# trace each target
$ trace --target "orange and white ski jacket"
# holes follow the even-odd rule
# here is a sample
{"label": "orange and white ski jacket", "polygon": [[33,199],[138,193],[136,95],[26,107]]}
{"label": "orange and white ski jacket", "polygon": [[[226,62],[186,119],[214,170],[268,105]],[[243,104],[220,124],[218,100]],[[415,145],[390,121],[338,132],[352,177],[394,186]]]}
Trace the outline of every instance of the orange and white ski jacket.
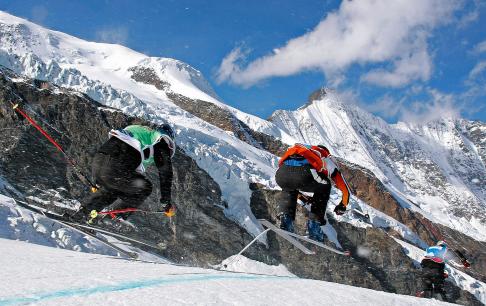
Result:
{"label": "orange and white ski jacket", "polygon": [[301,144],[296,144],[288,149],[280,159],[279,162],[279,167],[289,158],[294,155],[298,155],[305,158],[313,168],[311,171],[314,178],[315,179],[320,182],[324,180],[317,174],[319,173],[323,174],[335,183],[335,187],[342,191],[342,202],[346,207],[349,202],[350,193],[349,186],[340,172],[330,153],[327,149],[320,147]]}

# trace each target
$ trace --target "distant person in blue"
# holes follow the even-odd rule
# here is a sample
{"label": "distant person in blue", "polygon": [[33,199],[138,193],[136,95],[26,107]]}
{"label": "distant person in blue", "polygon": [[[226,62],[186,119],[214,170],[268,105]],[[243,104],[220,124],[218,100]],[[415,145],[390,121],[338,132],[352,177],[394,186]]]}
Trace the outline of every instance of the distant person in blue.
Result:
{"label": "distant person in blue", "polygon": [[423,290],[420,295],[426,298],[436,298],[439,294],[441,300],[445,301],[447,299],[444,288],[445,279],[449,276],[445,270],[445,258],[447,251],[447,245],[444,241],[440,241],[434,246],[427,248],[425,256],[421,262],[422,272],[422,280]]}

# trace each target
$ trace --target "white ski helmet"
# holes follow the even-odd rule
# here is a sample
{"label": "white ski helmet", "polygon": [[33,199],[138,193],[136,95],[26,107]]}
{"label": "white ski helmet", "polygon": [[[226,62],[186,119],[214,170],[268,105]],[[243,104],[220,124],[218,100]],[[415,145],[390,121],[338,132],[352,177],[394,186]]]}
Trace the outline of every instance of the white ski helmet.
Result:
{"label": "white ski helmet", "polygon": [[436,245],[439,246],[443,247],[447,247],[447,245],[444,241],[440,240],[441,241],[438,241]]}

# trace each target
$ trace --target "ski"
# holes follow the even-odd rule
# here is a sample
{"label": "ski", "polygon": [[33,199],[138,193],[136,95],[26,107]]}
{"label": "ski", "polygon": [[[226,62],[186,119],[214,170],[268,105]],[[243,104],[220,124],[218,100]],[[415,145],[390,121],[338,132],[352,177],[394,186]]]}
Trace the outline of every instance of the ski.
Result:
{"label": "ski", "polygon": [[315,245],[328,250],[335,253],[342,255],[349,256],[351,255],[350,251],[346,250],[347,251],[341,251],[337,249],[326,245],[321,242],[316,241],[311,239],[306,236],[299,235],[294,233],[289,232],[279,229],[282,231],[283,231],[287,234],[298,239]]}
{"label": "ski", "polygon": [[456,256],[457,257],[459,258],[464,268],[470,268],[471,264],[467,257],[459,250],[458,249],[454,249],[453,251]]}
{"label": "ski", "polygon": [[302,244],[298,241],[289,235],[289,232],[287,232],[277,227],[266,219],[259,219],[259,221],[262,225],[263,226],[270,229],[275,232],[275,233],[289,242],[304,253],[308,255],[313,255],[316,253],[315,252],[309,249]]}
{"label": "ski", "polygon": [[159,250],[162,248],[161,247],[155,244],[137,239],[129,237],[100,228],[92,225],[74,223],[74,222],[65,221],[61,221],[62,223],[72,225],[89,230],[91,230],[117,238],[127,241],[142,245],[149,247],[153,249]]}
{"label": "ski", "polygon": [[[311,254],[315,254],[315,252],[308,249],[295,239],[298,239],[307,242],[335,253],[340,255],[349,256],[351,255],[350,251],[342,251],[332,247],[326,245],[320,242],[311,239],[305,236],[283,230],[277,227],[266,219],[259,219],[259,222],[264,226],[272,230],[290,242],[295,246],[300,249],[305,253],[310,255]],[[291,237],[291,240],[287,239]],[[300,247],[304,247],[304,250]],[[307,253],[308,251],[313,253]]]}
{"label": "ski", "polygon": [[106,240],[90,232],[79,228],[78,224],[70,224],[66,222],[62,221],[57,221],[67,227],[83,233],[110,247],[117,251],[119,253],[124,255],[128,258],[133,259],[138,259],[138,255],[136,252],[132,252],[125,250]]}
{"label": "ski", "polygon": [[351,211],[356,214],[362,217],[368,222],[370,222],[370,217],[368,213],[364,213],[364,212],[355,208],[354,207]]}
{"label": "ski", "polygon": [[70,223],[66,222],[63,214],[59,214],[47,211],[46,209],[33,205],[21,200],[14,199],[15,203],[19,206],[44,216],[61,225],[67,227],[85,235],[89,236],[95,239],[106,246],[113,249],[122,255],[128,258],[133,259],[138,259],[138,254],[134,252],[127,251],[119,247],[114,244],[103,239],[99,237],[94,234],[76,227],[78,224],[74,223]]}

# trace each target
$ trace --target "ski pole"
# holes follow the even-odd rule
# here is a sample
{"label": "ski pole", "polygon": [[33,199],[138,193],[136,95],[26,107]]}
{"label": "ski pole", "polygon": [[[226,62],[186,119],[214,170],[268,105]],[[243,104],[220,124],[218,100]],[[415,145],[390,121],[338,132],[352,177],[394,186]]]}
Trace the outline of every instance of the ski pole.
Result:
{"label": "ski pole", "polygon": [[136,208],[123,208],[125,209],[121,209],[106,211],[99,211],[93,210],[89,213],[90,218],[87,223],[92,223],[94,219],[101,215],[108,215],[113,219],[115,219],[118,214],[124,213],[128,213],[137,212],[151,214],[163,214],[168,217],[171,217],[175,215],[175,209],[172,209],[168,211],[151,211],[143,210]]}
{"label": "ski pole", "polygon": [[272,229],[270,228],[268,228],[259,234],[248,244],[236,255],[231,259],[228,263],[224,264],[224,268],[227,268],[229,264],[234,262],[237,257],[239,260],[239,256],[245,251],[255,242],[263,235]]}
{"label": "ski pole", "polygon": [[12,102],[9,102],[12,104],[12,108],[26,119],[27,119],[29,123],[39,131],[51,144],[55,146],[58,151],[62,153],[65,158],[75,171],[74,171],[80,180],[84,183],[90,186],[92,192],[96,192],[98,190],[98,186],[91,181],[78,167],[74,159],[71,158],[56,141],[29,116],[21,109],[19,105]]}

